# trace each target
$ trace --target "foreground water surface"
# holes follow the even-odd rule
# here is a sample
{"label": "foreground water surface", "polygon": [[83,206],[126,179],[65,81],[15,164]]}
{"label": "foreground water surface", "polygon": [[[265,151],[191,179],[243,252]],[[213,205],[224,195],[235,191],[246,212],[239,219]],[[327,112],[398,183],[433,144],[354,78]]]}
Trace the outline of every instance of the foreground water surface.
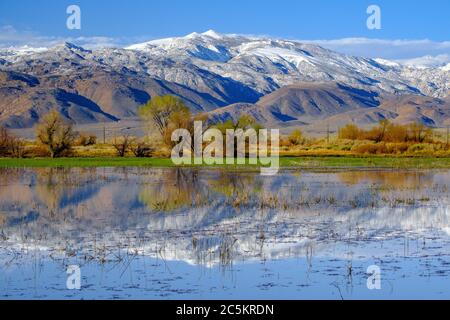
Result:
{"label": "foreground water surface", "polygon": [[[271,177],[260,176],[258,172],[238,172],[198,169],[105,168],[86,169],[0,169],[0,299],[26,298],[39,299],[263,299],[267,298],[280,299],[392,299],[403,298],[450,299],[450,231],[449,170],[340,170],[308,171],[288,170]],[[81,281],[80,291],[67,288],[68,266],[80,267]],[[377,266],[381,272],[379,290],[370,290],[367,285],[369,266]]]}

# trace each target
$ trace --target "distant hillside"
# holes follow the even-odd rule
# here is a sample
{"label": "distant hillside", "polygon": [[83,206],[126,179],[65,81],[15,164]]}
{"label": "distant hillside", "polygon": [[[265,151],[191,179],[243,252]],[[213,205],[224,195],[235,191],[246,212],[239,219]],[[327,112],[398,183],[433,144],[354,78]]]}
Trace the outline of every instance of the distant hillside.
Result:
{"label": "distant hillside", "polygon": [[414,122],[420,123],[433,127],[441,127],[450,124],[450,100],[434,98],[417,95],[381,95],[377,93],[353,88],[334,82],[332,83],[301,83],[284,87],[262,98],[255,104],[235,104],[213,111],[209,113],[214,122],[225,121],[229,119],[236,119],[245,114],[250,114],[259,122],[268,127],[280,127],[305,126],[311,129],[329,125],[335,128],[342,126],[348,123],[355,123],[359,125],[372,125],[384,119],[388,119],[394,122],[403,124]]}
{"label": "distant hillside", "polygon": [[[125,75],[114,72],[106,72],[102,70],[90,71],[83,70],[73,74],[49,76],[43,75],[35,76],[13,71],[0,71],[0,123],[11,128],[25,128],[33,126],[43,115],[53,108],[57,109],[66,119],[78,124],[116,121],[136,116],[139,107],[155,96],[170,94],[181,97],[194,113],[208,111],[227,104],[234,100],[225,97],[219,99],[203,92],[201,93],[181,85],[136,74]],[[250,101],[256,101],[259,96],[251,91],[248,95]]]}

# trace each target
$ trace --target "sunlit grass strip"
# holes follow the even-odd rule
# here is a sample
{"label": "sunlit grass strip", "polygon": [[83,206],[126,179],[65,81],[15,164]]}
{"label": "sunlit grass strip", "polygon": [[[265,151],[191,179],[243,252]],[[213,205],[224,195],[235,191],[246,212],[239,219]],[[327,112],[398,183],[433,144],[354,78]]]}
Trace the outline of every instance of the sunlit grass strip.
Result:
{"label": "sunlit grass strip", "polygon": [[[285,168],[345,168],[349,167],[376,168],[450,168],[450,158],[412,157],[360,157],[345,156],[341,157],[280,157],[280,167]],[[60,158],[56,159],[44,158],[22,159],[0,158],[0,167],[6,168],[37,167],[60,167],[64,168],[79,167],[175,167],[171,159],[149,158],[98,158]],[[198,165],[185,165],[185,167],[193,167],[243,169],[255,169],[261,167],[258,165],[215,165],[209,166],[204,164]]]}

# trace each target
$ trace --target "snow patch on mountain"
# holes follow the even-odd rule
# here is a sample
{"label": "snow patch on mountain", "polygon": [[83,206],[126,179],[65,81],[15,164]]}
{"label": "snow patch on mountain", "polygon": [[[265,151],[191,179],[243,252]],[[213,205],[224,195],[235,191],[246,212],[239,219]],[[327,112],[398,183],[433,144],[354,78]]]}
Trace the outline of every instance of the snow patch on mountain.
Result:
{"label": "snow patch on mountain", "polygon": [[446,64],[450,62],[450,56],[446,54],[441,54],[443,55],[431,56],[429,55],[413,59],[399,60],[399,62],[407,66],[409,66],[422,69],[427,68],[433,68],[445,66]]}
{"label": "snow patch on mountain", "polygon": [[450,80],[448,74],[441,68],[433,66],[431,62],[440,59],[444,61],[444,57],[429,58],[429,63],[425,69],[426,58],[415,61],[391,61],[383,59],[368,59],[340,54],[313,44],[306,44],[295,41],[269,38],[237,35],[226,35],[210,30],[204,33],[193,33],[185,37],[170,38],[152,41],[131,46],[126,49],[136,50],[158,59],[170,60],[177,64],[177,70],[166,69],[157,73],[164,73],[169,79],[185,84],[189,81],[178,76],[172,76],[173,71],[179,75],[180,68],[191,66],[237,80],[263,94],[267,94],[283,86],[303,81],[339,81],[358,88],[366,89],[397,94],[406,93],[418,93],[440,97],[445,96],[450,86]]}
{"label": "snow patch on mountain", "polygon": [[400,64],[397,62],[380,58],[376,58],[373,60],[383,65],[391,67],[400,67]]}
{"label": "snow patch on mountain", "polygon": [[20,57],[28,56],[36,53],[40,53],[44,52],[48,50],[48,48],[44,47],[32,47],[25,45],[26,46],[16,47],[0,48],[0,58],[2,58],[8,61],[8,60],[13,61]]}
{"label": "snow patch on mountain", "polygon": [[448,65],[442,67],[441,69],[444,71],[450,71],[450,63],[446,64]]}
{"label": "snow patch on mountain", "polygon": [[383,93],[402,94],[414,93],[436,97],[445,97],[450,89],[450,75],[448,71],[449,58],[441,56],[435,57],[425,57],[420,60],[398,61],[390,61],[382,59],[371,59],[346,55],[326,49],[314,44],[307,44],[296,41],[252,36],[221,34],[212,30],[201,33],[192,33],[184,37],[176,37],[154,40],[129,46],[125,48],[110,48],[90,50],[68,43],[50,49],[34,50],[22,50],[27,54],[20,54],[20,50],[6,51],[0,48],[0,65],[12,70],[33,74],[45,63],[48,74],[54,72],[68,74],[84,67],[95,70],[100,68],[121,73],[142,73],[154,78],[173,82],[201,92],[206,88],[221,87],[223,81],[233,81],[236,91],[250,88],[262,95],[268,94],[284,86],[302,82],[320,82],[335,81],[357,88]]}

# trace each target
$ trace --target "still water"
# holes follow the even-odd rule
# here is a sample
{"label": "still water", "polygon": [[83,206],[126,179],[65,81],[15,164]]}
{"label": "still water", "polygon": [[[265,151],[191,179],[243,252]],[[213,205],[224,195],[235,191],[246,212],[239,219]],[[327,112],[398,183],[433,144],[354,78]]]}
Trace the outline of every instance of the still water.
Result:
{"label": "still water", "polygon": [[[310,171],[286,170],[273,177],[263,177],[257,172],[229,172],[201,169],[100,168],[91,169],[0,169],[0,299],[128,299],[132,298],[145,299],[390,299],[406,298],[450,299],[450,171],[446,170],[358,170]],[[79,266],[81,290],[68,289],[68,266]],[[379,268],[379,289],[369,290],[368,283],[370,265]]]}

